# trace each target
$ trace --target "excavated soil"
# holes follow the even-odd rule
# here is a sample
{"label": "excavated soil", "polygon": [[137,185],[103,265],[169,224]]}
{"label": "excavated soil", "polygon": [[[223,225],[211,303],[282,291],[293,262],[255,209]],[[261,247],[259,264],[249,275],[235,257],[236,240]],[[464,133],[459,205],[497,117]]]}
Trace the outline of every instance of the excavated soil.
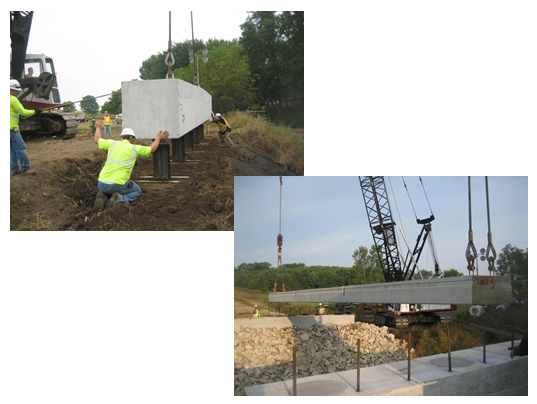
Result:
{"label": "excavated soil", "polygon": [[[98,149],[91,136],[82,133],[70,140],[44,139],[26,141],[31,167],[38,174],[31,176],[21,174],[10,177],[10,230],[176,230],[233,230],[234,216],[234,175],[295,175],[276,164],[240,151],[244,148],[221,144],[215,132],[209,132],[192,151],[187,151],[185,162],[171,164],[171,175],[189,178],[174,179],[170,182],[153,181],[153,158],[138,158],[131,177],[143,189],[140,197],[135,202],[118,204],[115,208],[97,212],[93,209],[97,187],[97,178],[106,158],[106,152]],[[113,127],[113,139],[119,140],[121,127]],[[150,144],[151,140],[138,140],[138,144]]]}

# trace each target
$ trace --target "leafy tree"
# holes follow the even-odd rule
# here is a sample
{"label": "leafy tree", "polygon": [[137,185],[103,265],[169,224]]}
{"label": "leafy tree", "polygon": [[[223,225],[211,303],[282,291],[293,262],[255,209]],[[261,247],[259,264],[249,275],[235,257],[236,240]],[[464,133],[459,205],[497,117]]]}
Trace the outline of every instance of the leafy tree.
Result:
{"label": "leafy tree", "polygon": [[374,246],[368,251],[367,247],[361,246],[353,252],[354,267],[357,271],[356,276],[357,274],[356,284],[373,283],[379,283],[384,282],[384,277],[381,268],[380,262],[376,251],[376,247]]}
{"label": "leafy tree", "polygon": [[292,115],[299,115],[299,119],[294,123],[303,125],[304,87],[304,11],[278,13],[274,12],[258,11],[251,12],[245,23],[241,25],[242,31],[240,42],[249,60],[250,68],[260,95],[259,104],[268,107],[267,111],[273,118],[277,117],[270,111],[275,109],[280,117],[288,121]]}
{"label": "leafy tree", "polygon": [[514,297],[519,301],[527,301],[528,295],[528,249],[524,250],[509,244],[503,248],[496,261],[496,265],[498,272],[501,276],[511,276],[512,292]]}
{"label": "leafy tree", "polygon": [[450,277],[459,276],[463,276],[463,274],[458,271],[457,270],[452,268],[453,269],[451,269],[444,271],[444,277]]}
{"label": "leafy tree", "polygon": [[[168,52],[167,50],[151,56],[143,62],[139,70],[141,79],[145,80],[158,79],[165,79],[168,71],[168,67],[165,62]],[[189,52],[192,48],[192,41],[186,40],[181,43],[174,43],[172,46],[172,52],[175,62],[171,69],[178,69],[186,67],[190,64],[189,57]],[[194,48],[196,52],[205,48],[204,42],[200,40],[194,40]],[[191,76],[187,81],[191,83],[193,76]]]}
{"label": "leafy tree", "polygon": [[243,271],[258,271],[271,268],[271,264],[267,262],[264,262],[260,263],[257,262],[253,263],[248,263],[250,264],[244,263],[240,264],[236,269],[236,270]]}
{"label": "leafy tree", "polygon": [[118,114],[122,112],[122,104],[121,89],[119,89],[112,93],[112,94],[104,104],[101,110],[101,113],[104,113],[104,111],[108,111],[111,114]]}
{"label": "leafy tree", "polygon": [[83,101],[80,102],[80,106],[83,112],[89,115],[90,114],[97,114],[99,111],[99,105],[94,97],[95,96],[88,95],[82,98]]}
{"label": "leafy tree", "polygon": [[[63,111],[66,112],[74,112],[76,111],[76,107],[75,104],[71,104],[71,105],[64,107],[63,106]],[[71,101],[67,101],[66,103],[71,103]]]}
{"label": "leafy tree", "polygon": [[[226,112],[234,110],[244,110],[251,106],[254,101],[254,96],[253,83],[246,57],[242,54],[242,50],[236,41],[211,40],[206,44],[209,51],[207,64],[200,61],[199,67],[200,83],[201,87],[211,94],[213,109],[216,112]],[[185,81],[191,82],[194,72],[194,65],[192,64],[174,71],[175,77],[179,78]],[[201,55],[201,50],[196,54]]]}

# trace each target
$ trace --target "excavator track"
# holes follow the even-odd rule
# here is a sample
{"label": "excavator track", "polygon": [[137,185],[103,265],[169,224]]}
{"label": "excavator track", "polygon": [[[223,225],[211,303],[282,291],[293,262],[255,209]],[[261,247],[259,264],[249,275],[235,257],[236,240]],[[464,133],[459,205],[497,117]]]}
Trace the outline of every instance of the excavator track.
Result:
{"label": "excavator track", "polygon": [[78,123],[73,115],[69,113],[63,112],[58,113],[54,112],[46,112],[30,117],[21,122],[21,133],[25,139],[41,138],[46,137],[56,137],[62,139],[69,139],[75,137],[78,132]]}

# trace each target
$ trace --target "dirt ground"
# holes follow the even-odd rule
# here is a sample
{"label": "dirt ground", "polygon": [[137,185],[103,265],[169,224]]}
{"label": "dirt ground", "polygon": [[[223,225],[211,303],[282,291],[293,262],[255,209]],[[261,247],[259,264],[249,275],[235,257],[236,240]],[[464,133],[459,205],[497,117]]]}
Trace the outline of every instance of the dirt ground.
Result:
{"label": "dirt ground", "polygon": [[[97,187],[97,178],[106,158],[106,152],[99,150],[87,130],[81,129],[79,135],[69,140],[48,139],[26,140],[31,167],[38,174],[30,176],[20,174],[10,177],[10,230],[151,230],[234,230],[234,176],[249,175],[295,175],[288,170],[247,148],[221,144],[215,130],[209,132],[192,151],[186,151],[186,162],[171,163],[171,175],[189,178],[173,179],[169,182],[153,181],[153,158],[138,158],[131,177],[144,191],[137,200],[131,203],[122,203],[113,208],[98,212],[93,209]],[[121,125],[112,127],[113,140],[120,140]],[[138,140],[139,144],[150,144],[151,140]]]}

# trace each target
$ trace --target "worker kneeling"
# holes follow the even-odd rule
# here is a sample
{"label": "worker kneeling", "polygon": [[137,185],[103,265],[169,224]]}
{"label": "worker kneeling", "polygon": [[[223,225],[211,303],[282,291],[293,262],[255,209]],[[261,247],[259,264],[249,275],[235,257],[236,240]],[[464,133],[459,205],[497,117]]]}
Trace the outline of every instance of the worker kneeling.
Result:
{"label": "worker kneeling", "polygon": [[102,139],[100,130],[102,123],[97,121],[94,139],[100,150],[108,150],[107,159],[98,179],[98,187],[100,191],[97,194],[94,206],[96,210],[103,210],[105,206],[109,208],[120,202],[131,202],[137,199],[143,190],[134,182],[130,178],[131,174],[138,156],[149,157],[158,147],[161,141],[169,136],[168,131],[159,132],[156,139],[150,146],[134,145],[135,134],[133,130],[128,128],[124,129],[121,134],[122,141],[116,141],[109,139]]}

